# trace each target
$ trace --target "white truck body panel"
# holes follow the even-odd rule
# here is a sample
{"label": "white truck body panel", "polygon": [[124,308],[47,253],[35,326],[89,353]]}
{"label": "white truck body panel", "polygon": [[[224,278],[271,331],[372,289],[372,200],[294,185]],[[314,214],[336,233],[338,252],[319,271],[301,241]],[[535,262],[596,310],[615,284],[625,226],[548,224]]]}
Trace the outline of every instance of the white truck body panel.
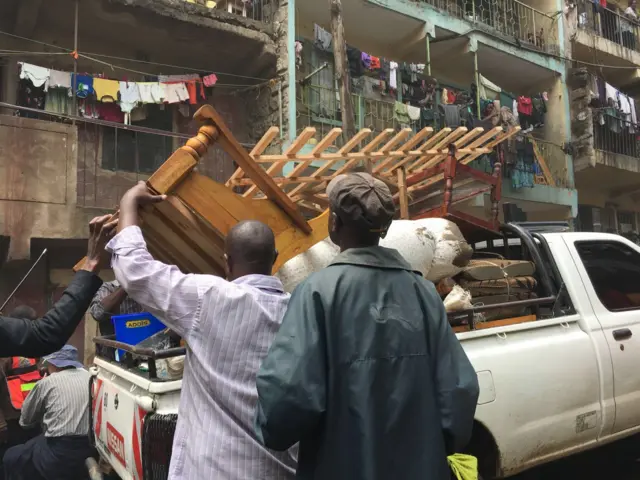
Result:
{"label": "white truck body panel", "polygon": [[144,416],[148,413],[177,413],[182,380],[166,382],[151,381],[103,359],[96,357],[92,373],[95,377],[93,386],[92,403],[92,417],[97,449],[102,457],[106,459],[122,480],[142,480],[142,429]]}
{"label": "white truck body panel", "polygon": [[[575,246],[576,241],[621,242],[640,254],[640,247],[618,235],[591,233],[558,233],[544,235],[577,313],[568,316],[460,333],[458,337],[478,373],[480,389],[476,418],[491,433],[499,449],[500,475],[510,476],[542,463],[566,456],[636,433],[640,428],[640,311],[609,312],[600,301]],[[96,358],[96,380],[94,408],[94,423],[99,451],[110,463],[123,480],[141,479],[139,472],[140,431],[138,419],[146,412],[177,413],[181,382],[155,382],[144,379],[112,363]],[[621,342],[613,338],[613,330],[632,329],[633,336]],[[124,440],[124,454],[118,452],[120,436],[108,432],[115,429]],[[120,397],[117,412],[112,398]]]}

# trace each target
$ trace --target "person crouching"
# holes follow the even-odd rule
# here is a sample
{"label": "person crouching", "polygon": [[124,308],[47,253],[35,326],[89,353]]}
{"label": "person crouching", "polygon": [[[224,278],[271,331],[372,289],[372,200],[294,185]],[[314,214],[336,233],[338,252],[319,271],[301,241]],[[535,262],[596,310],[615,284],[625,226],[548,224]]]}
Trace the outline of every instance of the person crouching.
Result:
{"label": "person crouching", "polygon": [[8,449],[4,457],[5,480],[56,480],[89,478],[84,463],[87,458],[94,455],[94,451],[89,442],[88,436],[89,426],[89,373],[78,360],[77,348],[66,344],[62,349],[43,358],[47,376],[37,383],[25,400],[21,410],[20,424],[24,429],[41,424],[43,433],[27,442]]}

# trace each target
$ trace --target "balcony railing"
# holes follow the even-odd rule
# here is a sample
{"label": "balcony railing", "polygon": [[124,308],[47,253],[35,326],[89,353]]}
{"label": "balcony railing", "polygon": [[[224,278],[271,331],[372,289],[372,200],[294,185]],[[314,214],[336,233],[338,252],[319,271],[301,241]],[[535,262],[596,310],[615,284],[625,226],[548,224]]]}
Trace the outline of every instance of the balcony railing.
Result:
{"label": "balcony railing", "polygon": [[271,23],[277,6],[277,0],[184,0],[185,2],[200,5],[209,9],[215,9],[238,15],[247,18],[267,23]]}
{"label": "balcony railing", "polygon": [[640,37],[640,23],[629,18],[609,8],[603,8],[599,6],[595,6],[590,0],[581,0],[578,6],[578,26],[583,29],[613,42],[626,48],[640,52],[640,46],[638,40]]}
{"label": "balcony railing", "polygon": [[[302,89],[298,100],[297,125],[299,134],[306,127],[312,126],[316,129],[316,139],[322,139],[332,128],[342,127],[340,101],[337,90],[325,86],[308,84]],[[391,100],[387,101],[373,99],[357,94],[351,94],[354,107],[356,129],[369,128],[375,133],[379,133],[387,128],[398,129],[405,127],[412,128],[415,132],[420,128],[419,121],[412,121],[408,123],[401,123],[394,114],[395,101]],[[343,139],[339,137],[336,141],[336,146],[341,146]]]}
{"label": "balcony railing", "polygon": [[511,40],[515,40],[520,44],[539,50],[555,54],[559,53],[559,46],[557,22],[557,16],[546,14],[517,0],[416,0],[420,3],[427,4],[444,11],[453,16],[470,21],[480,28],[499,34]]}
{"label": "balcony railing", "polygon": [[594,148],[609,153],[631,157],[636,159],[640,158],[640,147],[638,139],[640,132],[640,126],[615,116],[603,113],[594,113],[594,128],[593,126],[594,140]]}

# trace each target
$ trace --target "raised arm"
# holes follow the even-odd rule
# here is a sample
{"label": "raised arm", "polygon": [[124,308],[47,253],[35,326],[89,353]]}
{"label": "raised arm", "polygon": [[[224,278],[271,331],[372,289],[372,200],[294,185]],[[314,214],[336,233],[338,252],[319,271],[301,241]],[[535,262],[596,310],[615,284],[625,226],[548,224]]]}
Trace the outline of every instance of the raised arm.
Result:
{"label": "raised arm", "polygon": [[115,231],[115,224],[109,224],[110,216],[94,218],[90,224],[90,234],[87,258],[81,270],[78,271],[58,302],[40,319],[34,321],[30,320],[5,317],[0,317],[0,356],[4,357],[13,356],[23,356],[33,358],[44,356],[61,348],[73,333],[83,317],[93,297],[103,283],[97,275],[100,269],[100,262],[104,249],[105,244]]}
{"label": "raised arm", "polygon": [[116,314],[121,304],[127,296],[126,292],[122,287],[118,287],[112,282],[103,284],[94,297],[89,308],[89,312],[96,321],[100,323],[110,321],[112,315]]}

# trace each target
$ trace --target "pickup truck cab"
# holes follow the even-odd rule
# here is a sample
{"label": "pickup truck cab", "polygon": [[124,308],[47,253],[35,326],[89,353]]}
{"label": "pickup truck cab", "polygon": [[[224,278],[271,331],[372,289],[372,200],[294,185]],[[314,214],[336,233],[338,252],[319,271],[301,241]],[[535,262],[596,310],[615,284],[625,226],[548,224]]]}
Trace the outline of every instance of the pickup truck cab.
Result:
{"label": "pickup truck cab", "polygon": [[[540,232],[528,225],[503,225],[501,236],[491,235],[484,239],[473,239],[474,250],[478,256],[500,254],[509,259],[534,261],[538,283],[537,298],[515,302],[530,314],[516,321],[501,320],[479,324],[477,314],[515,304],[477,306],[469,310],[450,314],[450,321],[478,374],[480,388],[473,437],[467,451],[478,457],[482,476],[486,479],[509,477],[538,465],[595,447],[640,432],[640,247],[621,236],[600,233]],[[148,374],[115,362],[99,354],[95,361],[92,389],[92,421],[97,449],[123,479],[153,480],[166,479],[177,413],[181,380],[163,381],[156,378],[153,364],[158,358],[184,354],[184,349],[158,352],[127,346],[104,338],[95,341],[102,348],[122,348],[129,351],[134,362],[142,359],[149,364]]]}

